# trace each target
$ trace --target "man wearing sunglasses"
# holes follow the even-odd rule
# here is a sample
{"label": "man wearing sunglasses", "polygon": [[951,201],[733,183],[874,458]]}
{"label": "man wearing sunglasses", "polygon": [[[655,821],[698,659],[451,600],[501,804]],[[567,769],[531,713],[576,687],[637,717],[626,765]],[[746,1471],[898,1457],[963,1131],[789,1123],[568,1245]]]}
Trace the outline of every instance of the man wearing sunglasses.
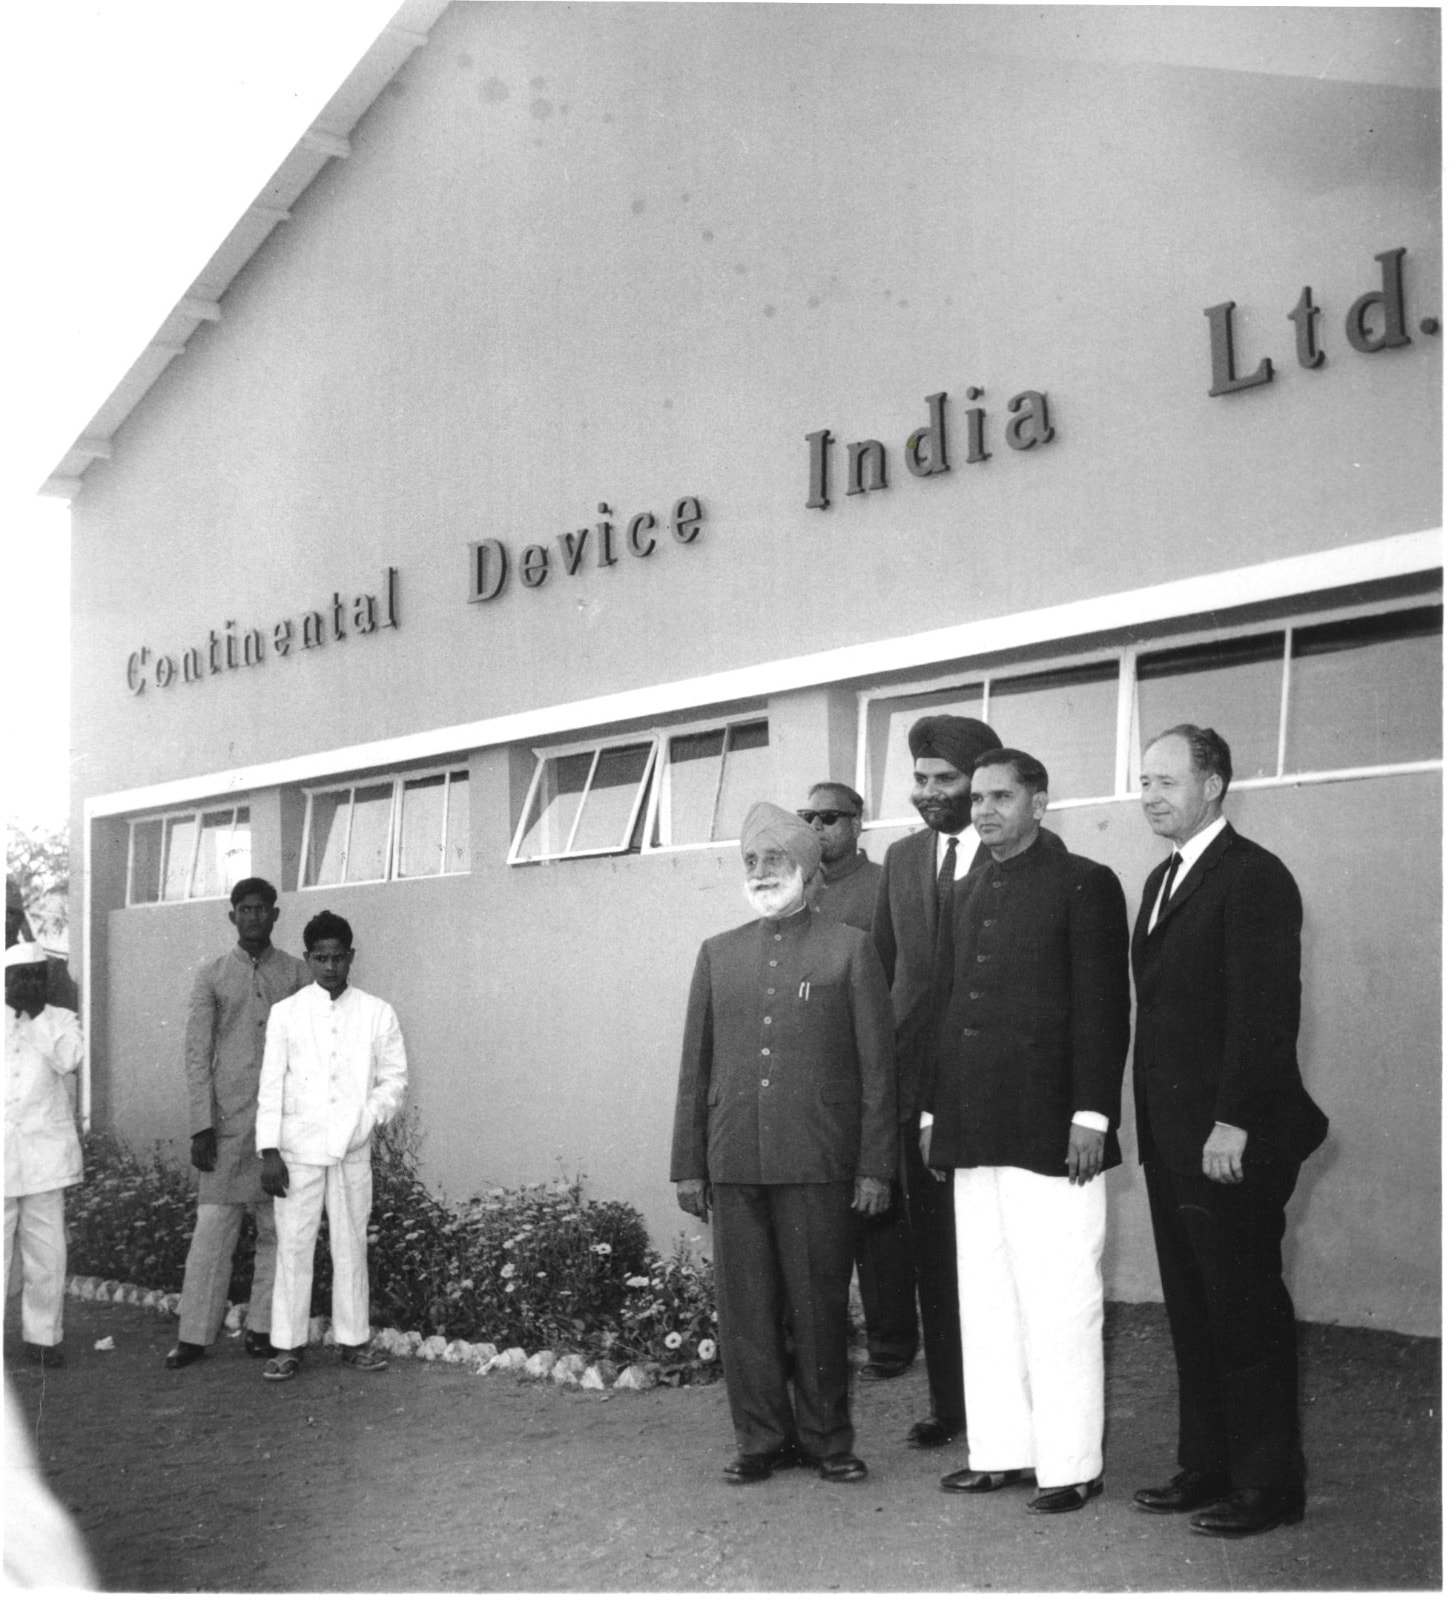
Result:
{"label": "man wearing sunglasses", "polygon": [[[916,1280],[903,1192],[898,1181],[892,1184],[889,1209],[880,1216],[857,1216],[854,1255],[866,1328],[868,1359],[860,1370],[861,1378],[880,1381],[900,1376],[911,1366],[919,1345],[916,1305]],[[809,900],[819,916],[870,932],[881,869],[859,846],[865,802],[852,787],[832,781],[815,784],[798,816],[813,828],[821,849],[821,867]]]}

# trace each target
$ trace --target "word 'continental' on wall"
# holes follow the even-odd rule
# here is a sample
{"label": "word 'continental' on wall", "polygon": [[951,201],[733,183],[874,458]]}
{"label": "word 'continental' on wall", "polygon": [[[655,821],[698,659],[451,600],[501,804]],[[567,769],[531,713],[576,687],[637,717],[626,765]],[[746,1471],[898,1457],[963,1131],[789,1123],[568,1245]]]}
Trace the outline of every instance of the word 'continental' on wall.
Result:
{"label": "word 'continental' on wall", "polygon": [[235,619],[225,620],[220,629],[210,628],[205,644],[183,647],[174,653],[158,652],[143,644],[128,656],[125,681],[132,696],[143,694],[150,684],[163,691],[179,684],[194,684],[240,669],[262,666],[269,654],[282,658],[345,640],[349,635],[368,636],[399,627],[399,575],[397,567],[388,566],[382,594],[362,593],[348,599],[335,590],[327,607],[303,612],[299,619],[283,618],[268,631],[258,627],[239,629]]}

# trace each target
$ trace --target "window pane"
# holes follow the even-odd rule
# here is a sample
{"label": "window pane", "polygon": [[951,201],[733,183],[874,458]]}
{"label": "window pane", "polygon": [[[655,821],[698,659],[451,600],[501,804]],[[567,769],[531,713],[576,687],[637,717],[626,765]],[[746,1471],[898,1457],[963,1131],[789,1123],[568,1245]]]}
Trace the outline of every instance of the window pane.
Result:
{"label": "window pane", "polygon": [[739,839],[745,813],[754,803],[769,796],[768,722],[760,722],[736,725],[729,730],[728,752],[725,759],[724,778],[712,838],[718,840]]}
{"label": "window pane", "polygon": [[236,809],[234,826],[227,854],[223,883],[223,892],[229,895],[236,883],[251,875],[252,848],[249,807],[240,807]]}
{"label": "window pane", "polygon": [[668,742],[669,816],[661,820],[660,843],[675,845],[708,842],[712,836],[724,744],[724,729],[673,737]]}
{"label": "window pane", "polygon": [[343,789],[312,795],[309,842],[303,882],[305,886],[332,884],[340,882],[351,790]]}
{"label": "window pane", "polygon": [[128,904],[145,904],[157,902],[160,898],[163,821],[158,819],[133,824],[131,874],[128,898]]}
{"label": "window pane", "polygon": [[399,878],[436,875],[442,870],[445,799],[445,775],[437,774],[423,778],[410,780],[404,783],[398,871]]}
{"label": "window pane", "polygon": [[191,876],[197,833],[197,816],[191,815],[167,820],[164,875],[162,898],[167,901],[186,899]]}
{"label": "window pane", "polygon": [[442,871],[446,873],[468,872],[470,865],[470,834],[469,775],[466,769],[449,774],[446,828],[446,842]]}
{"label": "window pane", "polygon": [[950,714],[980,719],[982,711],[982,686],[978,682],[940,691],[871,702],[868,717],[868,808],[873,818],[915,818],[911,799],[913,764],[907,738],[910,727],[923,715]]}
{"label": "window pane", "polygon": [[633,809],[645,774],[652,745],[646,744],[607,749],[601,752],[572,847],[576,851],[613,849],[622,850],[627,846]]}
{"label": "window pane", "polygon": [[593,751],[586,751],[567,756],[545,758],[542,775],[535,794],[532,816],[519,851],[520,858],[531,859],[559,853],[565,848],[593,762]]}
{"label": "window pane", "polygon": [[352,821],[346,856],[346,882],[381,880],[387,878],[389,834],[392,808],[393,785],[390,781],[381,784],[359,785],[353,791]]}
{"label": "window pane", "polygon": [[1143,747],[1170,726],[1186,722],[1214,728],[1231,747],[1235,777],[1275,776],[1282,681],[1283,634],[1275,633],[1182,647],[1138,657],[1138,722]]}
{"label": "window pane", "polygon": [[1287,769],[1296,772],[1329,770],[1437,758],[1442,754],[1442,606],[1431,606],[1295,629],[1288,722]]}
{"label": "window pane", "polygon": [[203,813],[201,820],[201,836],[195,874],[190,893],[191,898],[218,898],[227,892],[227,858],[232,839],[234,811],[229,809]]}
{"label": "window pane", "polygon": [[1035,755],[1048,769],[1051,799],[1100,797],[1114,793],[1119,666],[1115,661],[1009,679],[992,679],[990,723],[1004,744]]}

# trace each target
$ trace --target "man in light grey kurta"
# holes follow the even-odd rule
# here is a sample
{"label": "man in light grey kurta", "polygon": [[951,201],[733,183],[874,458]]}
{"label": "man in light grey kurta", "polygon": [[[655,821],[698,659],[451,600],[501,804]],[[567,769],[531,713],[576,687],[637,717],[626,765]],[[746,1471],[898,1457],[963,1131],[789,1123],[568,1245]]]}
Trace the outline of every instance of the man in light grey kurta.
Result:
{"label": "man in light grey kurta", "polygon": [[276,1236],[271,1199],[264,1194],[254,1136],[258,1088],[268,1015],[273,1005],[306,987],[312,979],[304,962],[272,946],[270,936],[279,914],[276,888],[261,878],[247,878],[232,889],[229,918],[239,934],[236,947],[197,972],[189,1004],[185,1042],[185,1065],[192,1133],[191,1161],[201,1174],[197,1222],[184,1271],[179,1341],[165,1361],[174,1370],[201,1359],[220,1330],[244,1211],[251,1211],[257,1227],[257,1246],[245,1340],[248,1355],[270,1355],[271,1303],[276,1257]]}

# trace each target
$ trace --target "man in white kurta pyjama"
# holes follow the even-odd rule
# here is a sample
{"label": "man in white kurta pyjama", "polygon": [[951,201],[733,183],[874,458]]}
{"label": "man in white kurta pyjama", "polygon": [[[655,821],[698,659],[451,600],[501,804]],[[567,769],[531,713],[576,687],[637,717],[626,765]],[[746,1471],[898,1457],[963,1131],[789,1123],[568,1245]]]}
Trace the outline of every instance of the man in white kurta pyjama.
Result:
{"label": "man in white kurta pyjama", "polygon": [[66,1257],[64,1189],[82,1181],[82,1158],[68,1085],[84,1057],[82,1038],[76,1013],[46,1003],[46,956],[40,944],[23,941],[8,948],[5,955],[5,1063],[6,1081],[5,1136],[4,1267],[6,1286],[18,1239],[22,1278],[22,1337],[28,1357],[45,1365],[62,1365],[61,1345]]}
{"label": "man in white kurta pyjama", "polygon": [[371,1337],[366,1237],[372,1196],[371,1135],[392,1119],[402,1104],[407,1078],[406,1050],[396,1014],[388,1003],[347,985],[353,953],[351,928],[342,917],[323,911],[304,930],[307,962],[316,982],[271,1009],[258,1096],[256,1144],[263,1161],[263,1187],[275,1196],[278,1259],[272,1305],[272,1343],[278,1354],[263,1371],[271,1381],[294,1376],[308,1334],[315,1240],[324,1208],[328,1216],[333,1276],[332,1331],[347,1363],[369,1369],[387,1364],[366,1350]]}

